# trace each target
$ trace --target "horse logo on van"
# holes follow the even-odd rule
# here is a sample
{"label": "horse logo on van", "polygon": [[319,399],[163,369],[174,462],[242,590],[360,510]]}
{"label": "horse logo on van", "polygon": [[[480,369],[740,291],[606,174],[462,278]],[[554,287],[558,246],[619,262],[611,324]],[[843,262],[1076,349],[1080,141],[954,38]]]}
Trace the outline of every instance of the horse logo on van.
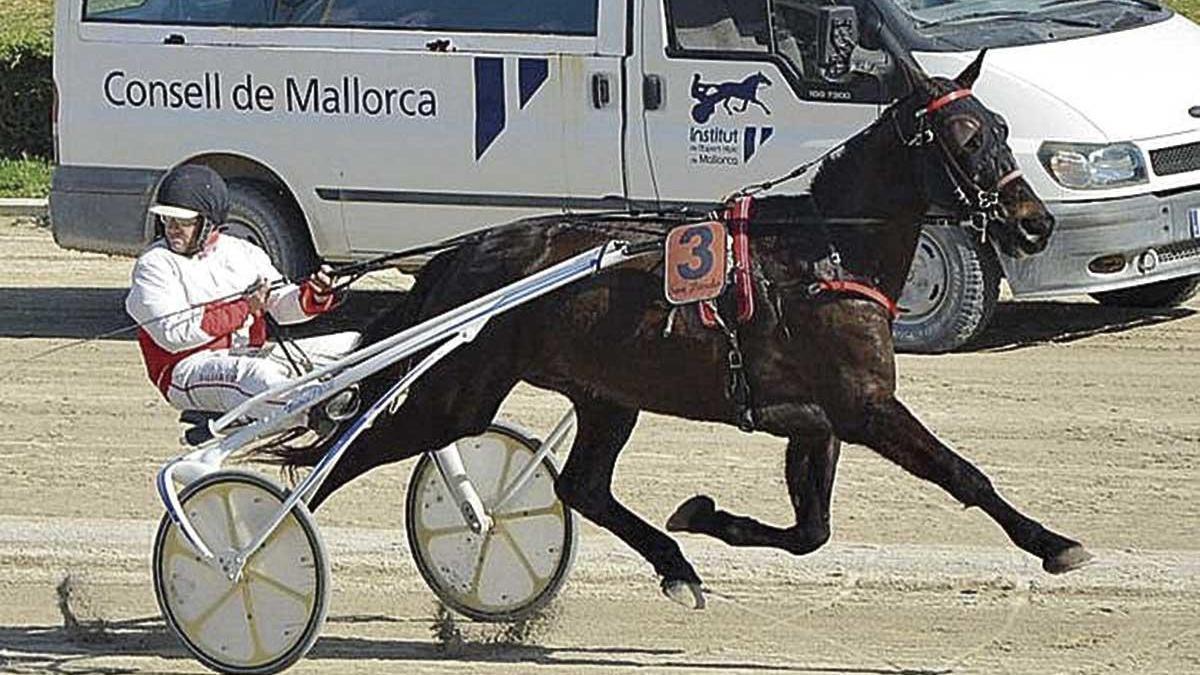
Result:
{"label": "horse logo on van", "polygon": [[[771,86],[772,82],[760,71],[740,81],[717,83],[703,83],[699,73],[694,74],[691,89],[691,97],[697,101],[691,112],[693,120],[699,124],[704,124],[712,117],[719,102],[729,115],[745,112],[750,104],[755,104],[770,116],[770,109],[756,96],[760,86]],[[740,107],[730,106],[730,101],[735,99],[741,102]]]}

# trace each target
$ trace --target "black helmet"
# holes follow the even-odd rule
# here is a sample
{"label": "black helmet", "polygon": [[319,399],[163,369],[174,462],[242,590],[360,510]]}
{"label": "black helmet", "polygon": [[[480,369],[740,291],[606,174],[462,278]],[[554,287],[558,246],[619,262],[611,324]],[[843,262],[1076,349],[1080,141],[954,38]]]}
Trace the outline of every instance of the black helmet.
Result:
{"label": "black helmet", "polygon": [[201,249],[215,227],[224,224],[229,211],[229,196],[227,186],[219,174],[209,167],[202,165],[183,165],[170,170],[160,184],[154,203],[149,209],[155,216],[188,219],[200,218],[201,226],[191,248],[184,255],[193,255]]}

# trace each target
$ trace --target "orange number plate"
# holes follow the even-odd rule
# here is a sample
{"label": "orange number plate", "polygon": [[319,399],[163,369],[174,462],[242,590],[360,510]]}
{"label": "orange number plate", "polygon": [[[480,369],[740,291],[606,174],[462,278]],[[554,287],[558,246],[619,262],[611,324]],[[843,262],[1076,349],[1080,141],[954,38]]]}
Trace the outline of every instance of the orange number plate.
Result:
{"label": "orange number plate", "polygon": [[728,258],[726,229],[721,222],[712,221],[703,223],[678,226],[669,232],[665,246],[665,292],[668,302],[678,305],[713,299],[721,295],[726,282]]}

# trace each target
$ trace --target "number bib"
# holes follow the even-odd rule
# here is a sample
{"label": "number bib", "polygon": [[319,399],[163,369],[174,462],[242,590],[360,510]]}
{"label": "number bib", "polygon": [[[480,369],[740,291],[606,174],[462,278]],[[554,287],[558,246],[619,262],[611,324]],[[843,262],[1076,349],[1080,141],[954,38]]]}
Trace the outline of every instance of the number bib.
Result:
{"label": "number bib", "polygon": [[717,298],[723,292],[727,278],[728,244],[725,226],[721,222],[712,221],[703,223],[678,226],[669,232],[665,245],[665,294],[669,303],[677,305],[687,304]]}

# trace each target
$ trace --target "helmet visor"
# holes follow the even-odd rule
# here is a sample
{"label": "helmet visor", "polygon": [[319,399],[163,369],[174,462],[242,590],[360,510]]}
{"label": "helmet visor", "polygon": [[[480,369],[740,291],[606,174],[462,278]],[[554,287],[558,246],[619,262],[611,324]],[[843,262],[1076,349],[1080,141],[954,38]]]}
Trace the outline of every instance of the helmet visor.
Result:
{"label": "helmet visor", "polygon": [[197,211],[183,207],[160,204],[153,204],[149,210],[151,213],[161,217],[183,220],[193,220],[198,218],[201,214]]}

